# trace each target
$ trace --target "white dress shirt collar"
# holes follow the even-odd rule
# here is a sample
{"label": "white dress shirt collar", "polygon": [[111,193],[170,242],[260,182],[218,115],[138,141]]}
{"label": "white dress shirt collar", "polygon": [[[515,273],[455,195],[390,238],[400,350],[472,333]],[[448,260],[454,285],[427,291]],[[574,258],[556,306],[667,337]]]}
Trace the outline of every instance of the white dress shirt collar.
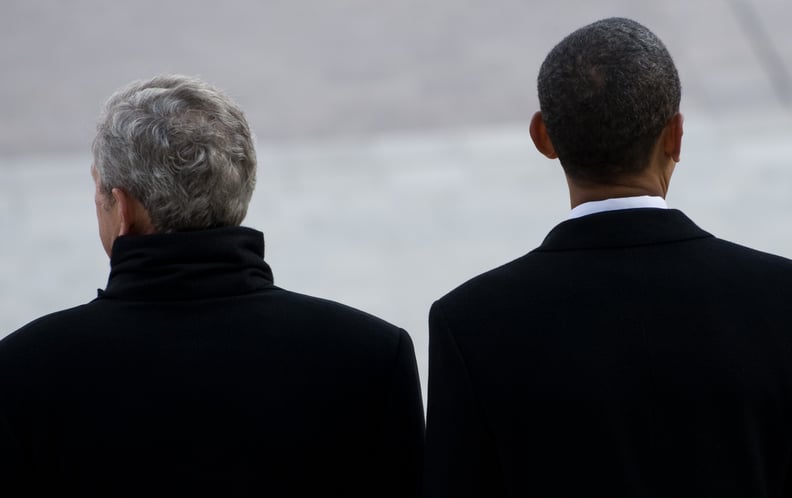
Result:
{"label": "white dress shirt collar", "polygon": [[645,195],[639,196],[619,198],[613,198],[597,201],[592,201],[583,203],[573,208],[569,215],[569,219],[573,219],[592,214],[609,211],[639,208],[652,208],[669,209],[666,202],[662,197]]}

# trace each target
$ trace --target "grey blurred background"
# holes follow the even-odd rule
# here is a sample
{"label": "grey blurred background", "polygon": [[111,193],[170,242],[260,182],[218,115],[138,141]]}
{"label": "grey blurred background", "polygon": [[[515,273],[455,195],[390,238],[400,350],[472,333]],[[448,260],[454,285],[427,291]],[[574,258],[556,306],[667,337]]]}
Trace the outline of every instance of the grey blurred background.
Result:
{"label": "grey blurred background", "polygon": [[422,377],[426,381],[427,313],[432,301],[469,277],[517,257],[539,244],[548,230],[564,219],[569,208],[561,166],[538,155],[529,141],[527,123],[537,107],[535,78],[545,54],[570,31],[602,17],[625,16],[646,24],[664,40],[677,63],[682,81],[686,130],[682,156],[667,200],[715,235],[792,258],[792,29],[792,3],[787,0],[554,0],[229,0],[225,2],[58,0],[3,0],[0,4],[0,217],[6,240],[0,247],[0,337],[44,313],[86,302],[105,284],[109,265],[96,236],[89,152],[95,120],[103,101],[120,85],[163,72],[198,75],[234,96],[246,112],[259,141],[259,183],[245,224],[263,231],[278,286],[341,301],[380,316],[409,330],[415,342]]}

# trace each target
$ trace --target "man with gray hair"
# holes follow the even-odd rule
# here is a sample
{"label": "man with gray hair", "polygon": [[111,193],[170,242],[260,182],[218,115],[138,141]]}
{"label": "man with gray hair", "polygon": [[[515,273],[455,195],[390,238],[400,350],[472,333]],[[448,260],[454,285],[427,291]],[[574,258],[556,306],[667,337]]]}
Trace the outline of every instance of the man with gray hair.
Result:
{"label": "man with gray hair", "polygon": [[106,288],[90,303],[40,318],[0,341],[0,493],[4,496],[359,496],[414,496],[418,493],[423,445],[423,412],[412,341],[404,331],[367,314],[332,302],[290,292],[274,286],[270,267],[263,261],[263,234],[241,226],[255,185],[256,157],[249,127],[240,109],[225,95],[199,80],[181,76],[164,76],[128,85],[108,100],[93,145],[96,212],[101,240],[112,264]]}
{"label": "man with gray hair", "polygon": [[681,148],[680,82],[673,62],[663,43],[645,27],[629,19],[610,18],[585,26],[566,37],[548,54],[537,76],[540,111],[534,115],[529,131],[538,150],[550,159],[559,159],[567,180],[572,208],[569,218],[555,227],[538,248],[513,261],[470,280],[436,302],[430,313],[429,377],[425,480],[427,497],[731,497],[788,496],[792,495],[792,261],[720,240],[699,228],[680,211],[667,208],[665,197]]}

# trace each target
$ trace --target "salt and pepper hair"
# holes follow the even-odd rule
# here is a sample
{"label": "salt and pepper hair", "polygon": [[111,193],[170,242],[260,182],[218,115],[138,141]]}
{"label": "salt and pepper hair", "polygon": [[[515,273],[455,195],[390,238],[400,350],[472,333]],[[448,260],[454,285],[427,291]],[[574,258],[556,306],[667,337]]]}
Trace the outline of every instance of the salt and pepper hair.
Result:
{"label": "salt and pepper hair", "polygon": [[177,75],[167,75],[132,83],[113,94],[107,102],[97,127],[97,134],[93,144],[94,165],[97,171],[100,188],[112,203],[112,188],[120,188],[138,200],[148,212],[153,227],[160,232],[176,232],[239,225],[244,218],[255,185],[256,157],[250,129],[240,108],[229,97],[198,79]]}
{"label": "salt and pepper hair", "polygon": [[589,181],[604,182],[641,171],[648,166],[653,148],[665,125],[679,110],[681,90],[678,74],[672,59],[663,43],[647,28],[632,20],[620,18],[609,18],[590,24],[570,34],[551,50],[541,67],[538,78],[538,92],[541,112],[550,138],[562,165],[570,177]]}

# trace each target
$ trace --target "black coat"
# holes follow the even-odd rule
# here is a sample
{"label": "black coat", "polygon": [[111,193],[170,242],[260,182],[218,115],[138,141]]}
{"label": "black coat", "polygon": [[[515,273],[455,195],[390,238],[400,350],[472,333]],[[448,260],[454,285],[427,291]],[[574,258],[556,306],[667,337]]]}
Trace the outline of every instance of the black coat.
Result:
{"label": "black coat", "polygon": [[263,239],[260,233],[243,227],[208,231],[118,238],[114,245],[108,287],[91,303],[38,319],[0,342],[0,497],[20,495],[129,497],[174,496],[413,496],[419,493],[424,421],[413,344],[405,331],[347,306],[275,288],[269,268],[263,260]]}
{"label": "black coat", "polygon": [[587,216],[563,222],[552,230],[540,247],[517,260],[470,280],[435,303],[430,314],[430,361],[425,482],[427,497],[503,496],[560,497],[735,497],[792,496],[792,261],[719,240],[699,228],[678,210],[633,209]]}

